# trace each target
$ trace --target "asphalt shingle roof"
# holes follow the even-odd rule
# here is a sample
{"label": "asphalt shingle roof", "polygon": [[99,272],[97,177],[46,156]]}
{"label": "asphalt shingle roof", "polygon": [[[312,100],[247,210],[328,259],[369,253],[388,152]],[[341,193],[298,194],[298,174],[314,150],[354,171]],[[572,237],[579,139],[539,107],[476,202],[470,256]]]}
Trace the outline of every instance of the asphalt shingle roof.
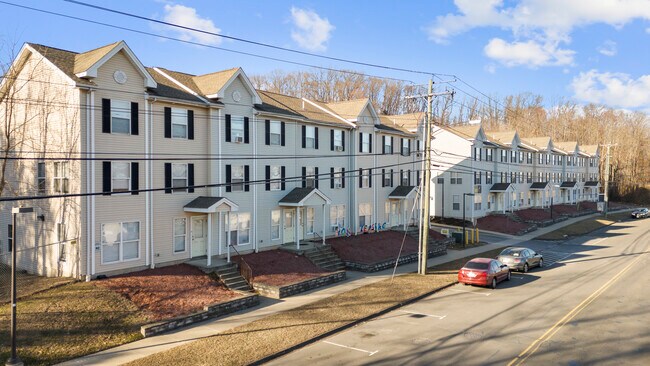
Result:
{"label": "asphalt shingle roof", "polygon": [[309,186],[305,188],[295,188],[279,201],[280,204],[284,203],[295,204],[299,203],[309,195],[313,191],[317,189]]}
{"label": "asphalt shingle roof", "polygon": [[586,182],[585,182],[584,186],[587,187],[597,187],[599,183],[598,181],[588,181]]}
{"label": "asphalt shingle roof", "polygon": [[511,183],[497,183],[493,184],[491,188],[490,187],[490,192],[505,192],[511,185]]}
{"label": "asphalt shingle roof", "polygon": [[537,190],[544,189],[548,186],[549,182],[535,182],[531,184],[530,188],[531,190],[533,189]]}
{"label": "asphalt shingle roof", "polygon": [[409,186],[399,185],[401,186],[397,186],[389,195],[389,198],[405,198],[417,187],[413,186]]}
{"label": "asphalt shingle roof", "polygon": [[200,196],[195,199],[184,206],[185,208],[202,209],[207,209],[220,201],[224,199],[224,197],[201,196]]}
{"label": "asphalt shingle roof", "polygon": [[575,181],[564,181],[560,186],[560,188],[571,188],[575,187],[576,183]]}

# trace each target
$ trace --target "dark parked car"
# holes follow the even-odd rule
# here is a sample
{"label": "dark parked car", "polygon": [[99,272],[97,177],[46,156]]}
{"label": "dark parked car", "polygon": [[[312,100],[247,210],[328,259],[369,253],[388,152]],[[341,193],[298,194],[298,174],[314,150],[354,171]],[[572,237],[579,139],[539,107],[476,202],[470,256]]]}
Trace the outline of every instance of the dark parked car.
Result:
{"label": "dark parked car", "polygon": [[636,210],[631,213],[631,217],[634,218],[645,218],[649,216],[650,212],[648,208],[642,208],[637,210]]}
{"label": "dark parked car", "polygon": [[533,267],[543,267],[543,259],[542,255],[529,248],[519,247],[510,247],[503,250],[499,255],[497,259],[507,265],[510,269],[524,272],[528,272],[529,269]]}
{"label": "dark parked car", "polygon": [[458,277],[458,281],[467,285],[472,285],[489,286],[494,289],[500,281],[510,280],[511,274],[508,266],[495,259],[485,258],[475,258],[466,263],[464,267],[459,270]]}

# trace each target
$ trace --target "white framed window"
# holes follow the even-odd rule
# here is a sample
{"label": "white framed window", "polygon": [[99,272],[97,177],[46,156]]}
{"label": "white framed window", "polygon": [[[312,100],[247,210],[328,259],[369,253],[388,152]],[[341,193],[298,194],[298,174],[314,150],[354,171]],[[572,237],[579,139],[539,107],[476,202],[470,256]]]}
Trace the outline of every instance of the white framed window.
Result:
{"label": "white framed window", "polygon": [[406,156],[410,155],[409,139],[402,139],[402,148],[401,146],[402,155]]}
{"label": "white framed window", "polygon": [[188,184],[188,165],[183,163],[172,163],[172,182],[173,192],[186,192]]}
{"label": "white framed window", "polygon": [[306,126],[305,131],[305,147],[307,148],[314,149],[315,147],[315,127],[313,126]]}
{"label": "white framed window", "polygon": [[307,217],[306,224],[307,222],[306,230],[307,234],[313,234],[315,231],[315,208],[313,207],[307,207],[306,214],[306,219]]}
{"label": "white framed window", "polygon": [[271,240],[279,240],[280,238],[280,232],[281,210],[274,210],[272,211],[271,212]]}
{"label": "white framed window", "polygon": [[334,130],[334,145],[335,151],[343,151],[343,131],[341,130]]}
{"label": "white framed window", "polygon": [[240,191],[244,191],[244,187],[245,171],[244,165],[232,165],[231,170],[231,192]]}
{"label": "white framed window", "polygon": [[188,139],[188,111],[185,109],[172,108],[171,111],[172,138],[183,139]]}
{"label": "white framed window", "polygon": [[105,264],[139,259],[140,251],[139,252],[140,242],[140,223],[136,221],[132,222],[124,222],[101,224],[101,253],[102,263]]}
{"label": "white framed window", "polygon": [[493,161],[493,151],[495,150],[488,148],[485,149],[486,155],[486,160],[489,161]]}
{"label": "white framed window", "polygon": [[67,252],[66,227],[64,223],[60,222],[56,224],[56,232],[57,240],[59,247],[59,261],[64,262],[67,260]]}
{"label": "white framed window", "polygon": [[46,167],[45,162],[38,162],[37,165],[37,191],[39,195],[44,195],[47,193],[46,176]]}
{"label": "white framed window", "polygon": [[345,205],[330,205],[330,224],[333,231],[339,228],[345,228]]}
{"label": "white framed window", "polygon": [[130,163],[126,162],[111,162],[111,192],[125,192],[130,190],[131,183],[131,170]]}
{"label": "white framed window", "polygon": [[383,178],[383,186],[386,187],[390,187],[391,185],[391,174],[392,174],[390,170],[389,171],[385,171],[382,178]]}
{"label": "white framed window", "polygon": [[489,172],[486,172],[486,184],[493,184],[493,180],[492,175],[493,173],[491,171],[487,171]]}
{"label": "white framed window", "polygon": [[131,134],[131,103],[127,101],[111,100],[111,133],[122,134]]}
{"label": "white framed window", "polygon": [[242,116],[231,116],[231,141],[237,143],[244,143],[245,129],[244,124],[245,126],[244,117]]}
{"label": "white framed window", "polygon": [[187,218],[175,218],[173,221],[173,247],[174,253],[178,253],[186,251],[187,235]]}
{"label": "white framed window", "polygon": [[269,124],[270,130],[270,137],[269,142],[270,140],[270,145],[281,145],[281,121],[270,121],[270,126]]}
{"label": "white framed window", "polygon": [[361,227],[372,224],[372,207],[370,203],[362,203],[358,205],[359,211],[359,227]]}
{"label": "white framed window", "polygon": [[343,188],[342,181],[343,183],[343,168],[335,168],[334,173],[334,187],[335,189],[339,189]]}
{"label": "white framed window", "polygon": [[474,210],[476,211],[480,211],[482,208],[482,195],[480,194],[478,194],[474,196]]}
{"label": "white framed window", "polygon": [[459,210],[460,210],[460,195],[453,195],[452,198],[452,209],[456,211]]}
{"label": "white framed window", "polygon": [[366,133],[362,133],[360,134],[361,138],[361,152],[365,153],[369,153],[370,151],[370,134]]}
{"label": "white framed window", "polygon": [[474,161],[480,161],[481,159],[481,148],[479,147],[475,147],[474,150]]}
{"label": "white framed window", "polygon": [[69,193],[69,162],[54,162],[54,192],[59,193]]}
{"label": "white framed window", "polygon": [[315,167],[306,167],[305,171],[306,176],[305,177],[306,187],[314,188],[315,186],[315,179],[316,181],[315,172]]}
{"label": "white framed window", "polygon": [[250,223],[251,217],[250,213],[230,213],[230,226],[229,228],[231,244],[245,245],[250,243]]}
{"label": "white framed window", "polygon": [[386,136],[384,139],[384,146],[385,144],[384,150],[386,154],[392,154],[393,152],[392,140],[393,140],[390,136]]}
{"label": "white framed window", "polygon": [[362,169],[360,174],[361,174],[362,183],[362,187],[360,188],[369,188],[370,186],[370,178],[371,170],[369,169]]}
{"label": "white framed window", "polygon": [[409,184],[409,179],[410,171],[401,171],[401,185],[406,186]]}
{"label": "white framed window", "polygon": [[451,172],[450,175],[451,176],[450,180],[450,184],[462,184],[462,178],[459,172]]}
{"label": "white framed window", "polygon": [[270,190],[273,191],[277,191],[281,190],[281,166],[271,166],[270,169]]}

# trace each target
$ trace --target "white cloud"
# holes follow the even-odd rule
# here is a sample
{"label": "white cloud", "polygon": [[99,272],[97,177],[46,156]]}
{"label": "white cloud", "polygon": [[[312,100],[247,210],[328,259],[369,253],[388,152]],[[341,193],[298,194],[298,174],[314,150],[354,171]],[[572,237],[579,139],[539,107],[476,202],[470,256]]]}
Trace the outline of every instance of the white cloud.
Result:
{"label": "white cloud", "polygon": [[617,46],[616,42],[609,40],[607,40],[597,49],[599,53],[603,54],[603,55],[611,57],[617,54]]}
{"label": "white cloud", "polygon": [[[546,48],[550,43],[558,51],[571,51],[559,49],[559,44],[570,44],[571,34],[575,28],[591,24],[602,23],[618,28],[635,19],[650,20],[650,0],[543,0],[521,0],[512,5],[512,1],[496,0],[454,0],[458,11],[437,17],[433,23],[425,29],[430,40],[440,44],[448,43],[452,37],[477,28],[498,28],[511,32],[513,39],[512,44],[527,43],[532,40]],[[565,65],[562,61],[549,65]],[[567,56],[560,54],[560,59]]]}
{"label": "white cloud", "polygon": [[646,28],[646,33],[650,34],[650,28]]}
{"label": "white cloud", "polygon": [[[165,14],[163,18],[164,21],[213,33],[221,33],[221,29],[217,28],[211,19],[201,17],[197,12],[195,8],[187,7],[182,5],[166,4],[164,7]],[[170,26],[169,30],[176,32],[181,39],[189,41],[193,41],[207,44],[216,45],[221,44],[222,38],[217,36]]]}
{"label": "white cloud", "polygon": [[294,28],[291,33],[291,37],[300,47],[314,51],[325,51],[327,48],[326,43],[331,38],[331,34],[335,27],[331,24],[327,18],[322,18],[314,11],[291,7],[291,18]]}
{"label": "white cloud", "polygon": [[573,56],[575,52],[571,50],[563,49],[558,48],[557,43],[547,42],[543,44],[533,40],[529,40],[524,42],[508,42],[498,38],[492,38],[484,48],[485,54],[490,58],[495,60],[508,67],[525,66],[531,68],[537,68],[542,66],[561,65],[569,65],[573,63]]}
{"label": "white cloud", "polygon": [[605,72],[601,73],[596,70],[591,70],[587,72],[582,72],[572,80],[571,87],[574,93],[574,97],[586,102],[596,103],[614,107],[633,109],[650,109],[650,75],[643,75],[636,79],[631,78],[628,74],[620,73],[613,73]]}

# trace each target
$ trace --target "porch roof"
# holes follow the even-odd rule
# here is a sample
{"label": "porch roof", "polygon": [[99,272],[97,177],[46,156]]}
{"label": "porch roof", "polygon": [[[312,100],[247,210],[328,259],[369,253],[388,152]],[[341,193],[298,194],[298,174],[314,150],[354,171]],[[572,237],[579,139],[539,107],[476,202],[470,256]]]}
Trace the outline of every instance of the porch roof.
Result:
{"label": "porch roof", "polygon": [[207,213],[225,212],[232,211],[238,211],[238,205],[228,199],[223,197],[205,196],[199,196],[184,206],[184,212]]}
{"label": "porch roof", "polygon": [[309,206],[309,201],[311,197],[315,197],[319,202],[319,204],[331,204],[331,201],[326,195],[316,188],[310,187],[304,188],[295,188],[279,201],[279,205],[281,206],[298,207]]}
{"label": "porch roof", "polygon": [[544,190],[548,187],[549,183],[548,181],[544,182],[536,182],[532,183],[529,189],[532,190]]}
{"label": "porch roof", "polygon": [[408,199],[415,192],[416,188],[416,186],[412,186],[401,185],[397,187],[389,194],[388,198],[391,199]]}
{"label": "porch roof", "polygon": [[589,181],[585,182],[584,186],[587,187],[597,187],[599,186],[599,182],[597,181]]}
{"label": "porch roof", "polygon": [[490,187],[490,192],[505,192],[512,186],[511,183],[497,183],[493,184],[491,188]]}
{"label": "porch roof", "polygon": [[565,189],[574,188],[576,186],[576,182],[574,181],[564,181],[560,186],[561,189]]}

